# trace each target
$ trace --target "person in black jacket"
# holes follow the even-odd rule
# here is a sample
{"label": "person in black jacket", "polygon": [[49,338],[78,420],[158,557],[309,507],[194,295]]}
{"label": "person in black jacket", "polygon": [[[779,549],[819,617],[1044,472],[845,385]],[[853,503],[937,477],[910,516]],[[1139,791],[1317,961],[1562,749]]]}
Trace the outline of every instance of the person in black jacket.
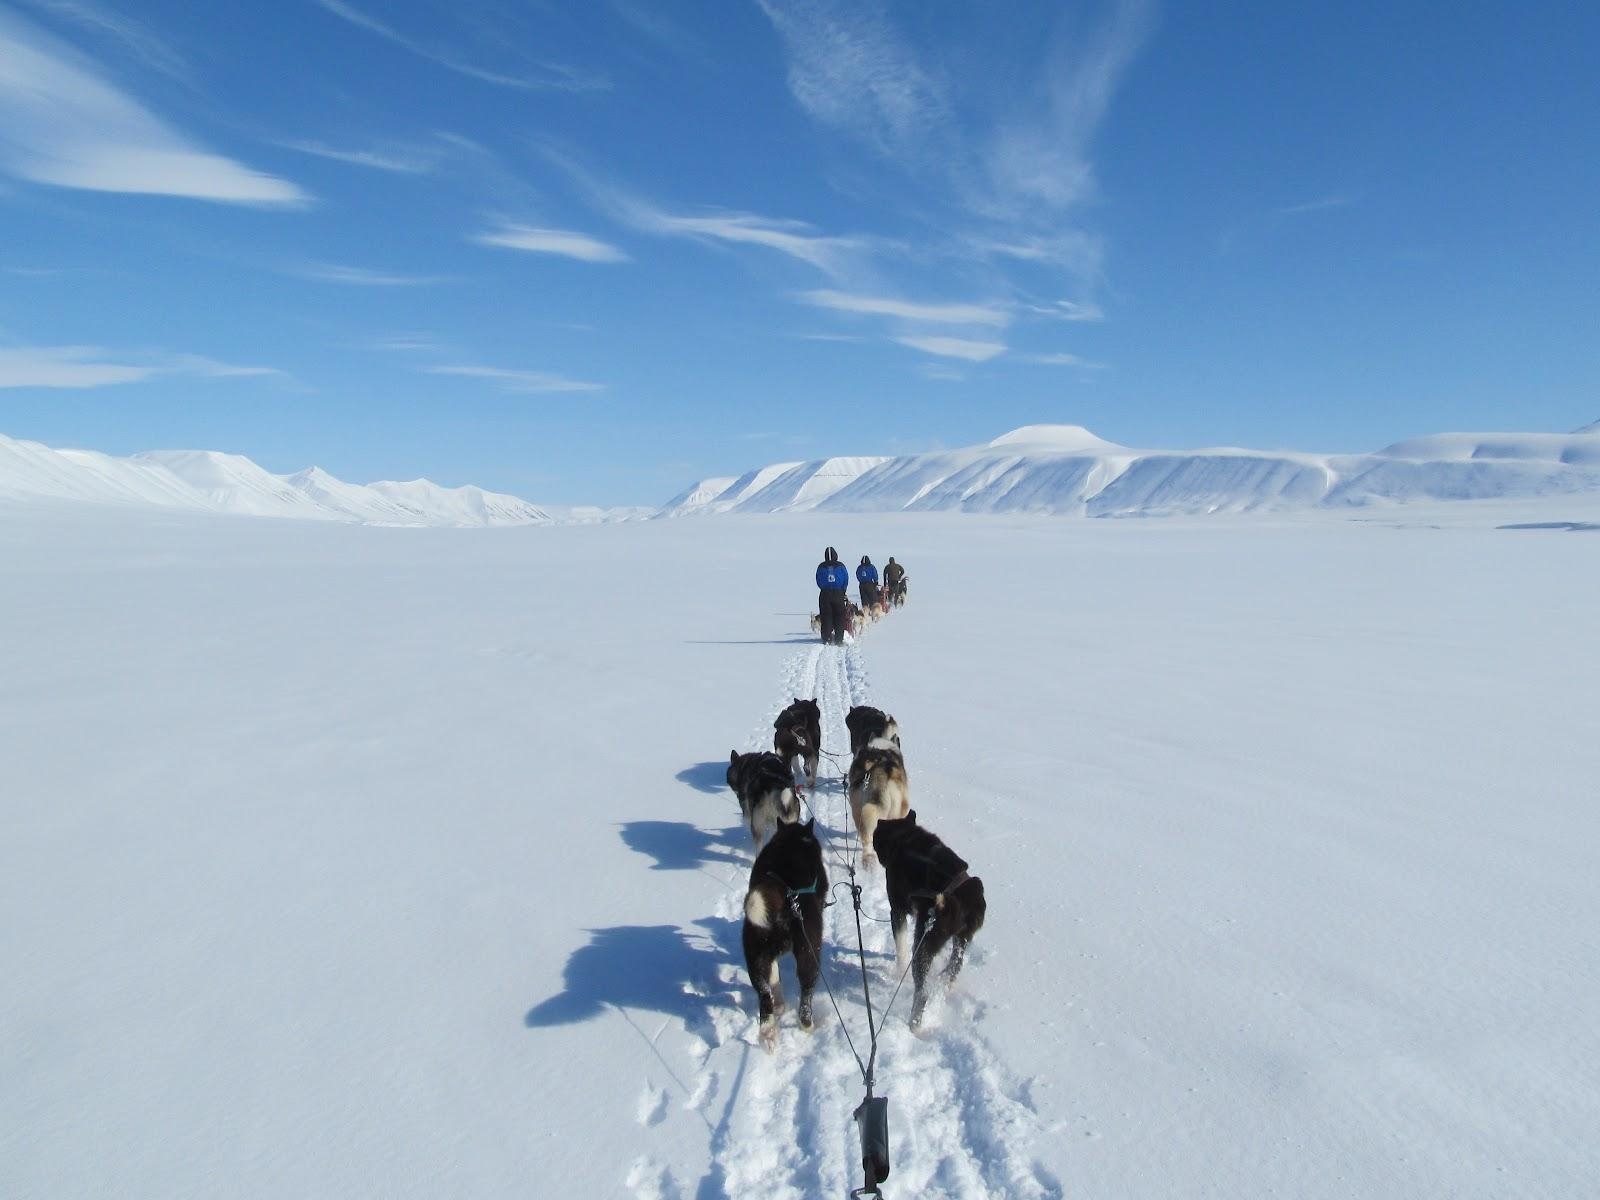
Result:
{"label": "person in black jacket", "polygon": [[896,561],[891,555],[883,573],[883,580],[885,591],[884,599],[890,603],[897,603],[903,600],[902,589],[905,573],[903,566]]}
{"label": "person in black jacket", "polygon": [[846,596],[850,575],[834,548],[830,546],[825,549],[824,559],[816,569],[816,582],[819,589],[819,612],[821,619],[821,640],[827,644],[842,644],[845,624]]}

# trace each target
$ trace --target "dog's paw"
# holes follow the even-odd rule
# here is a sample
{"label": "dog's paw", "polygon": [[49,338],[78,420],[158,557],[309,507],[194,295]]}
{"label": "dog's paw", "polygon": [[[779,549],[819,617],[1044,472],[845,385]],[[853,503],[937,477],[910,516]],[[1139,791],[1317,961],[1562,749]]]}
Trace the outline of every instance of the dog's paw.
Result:
{"label": "dog's paw", "polygon": [[808,1004],[800,1009],[798,1016],[799,1027],[804,1033],[811,1034],[817,1031],[812,1010]]}
{"label": "dog's paw", "polygon": [[769,1019],[761,1023],[759,1035],[759,1041],[763,1049],[770,1053],[775,1052],[779,1041],[779,1029],[775,1019]]}

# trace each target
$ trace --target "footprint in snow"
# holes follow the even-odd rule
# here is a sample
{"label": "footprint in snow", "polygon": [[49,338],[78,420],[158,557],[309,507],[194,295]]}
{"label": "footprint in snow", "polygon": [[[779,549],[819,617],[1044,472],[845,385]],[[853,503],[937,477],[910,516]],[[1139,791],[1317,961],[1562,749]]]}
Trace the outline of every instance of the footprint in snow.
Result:
{"label": "footprint in snow", "polygon": [[637,1120],[643,1126],[654,1126],[664,1118],[668,1107],[668,1094],[647,1081],[639,1098],[636,1109]]}

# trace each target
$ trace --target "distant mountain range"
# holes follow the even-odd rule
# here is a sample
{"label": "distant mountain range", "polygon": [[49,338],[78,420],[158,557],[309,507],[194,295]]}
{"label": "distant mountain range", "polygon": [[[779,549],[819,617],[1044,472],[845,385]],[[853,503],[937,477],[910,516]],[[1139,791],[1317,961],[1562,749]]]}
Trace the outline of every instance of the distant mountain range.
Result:
{"label": "distant mountain range", "polygon": [[45,498],[111,505],[173,508],[251,515],[409,526],[473,526],[551,524],[555,519],[547,510],[519,498],[471,487],[446,488],[426,480],[349,484],[315,467],[290,475],[274,475],[246,457],[213,451],[154,451],[123,458],[84,450],[58,449],[0,436],[0,497]]}
{"label": "distant mountain range", "polygon": [[702,480],[670,501],[656,515],[664,517],[813,510],[846,513],[907,511],[1026,512],[1081,516],[1157,516],[1541,495],[1600,489],[1600,421],[1568,434],[1526,433],[1450,433],[1408,440],[1371,454],[1335,455],[1222,448],[1187,451],[1133,449],[1108,442],[1077,425],[1038,425],[1019,428],[982,446],[889,458],[834,458],[762,467],[739,477]]}
{"label": "distant mountain range", "polygon": [[156,451],[122,457],[0,437],[0,498],[37,498],[386,525],[466,527],[592,523],[641,518],[808,511],[855,513],[950,511],[1105,516],[1154,516],[1531,496],[1600,490],[1600,427],[1600,420],[1571,433],[1448,433],[1410,439],[1370,454],[1332,455],[1223,448],[1186,451],[1134,449],[1106,441],[1077,425],[1024,426],[981,446],[898,457],[840,457],[766,465],[737,476],[701,480],[658,509],[543,506],[471,486],[449,488],[424,480],[351,484],[314,467],[289,475],[274,475],[244,456],[212,451]]}

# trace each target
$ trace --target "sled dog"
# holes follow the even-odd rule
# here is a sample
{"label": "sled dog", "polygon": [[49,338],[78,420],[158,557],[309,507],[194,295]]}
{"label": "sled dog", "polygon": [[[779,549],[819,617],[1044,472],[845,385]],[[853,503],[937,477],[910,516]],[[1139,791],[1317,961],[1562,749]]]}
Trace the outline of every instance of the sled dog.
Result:
{"label": "sled dog", "polygon": [[[904,972],[909,952],[915,989],[910,1024],[914,1031],[921,1027],[928,998],[926,979],[931,962],[947,942],[951,945],[951,955],[941,974],[946,989],[956,981],[969,943],[985,923],[986,903],[981,879],[968,873],[968,864],[953,852],[934,833],[918,826],[914,809],[900,819],[881,819],[873,835],[875,849],[884,869],[899,970]],[[914,929],[908,946],[906,915],[914,916]]]}
{"label": "sled dog", "polygon": [[778,963],[786,952],[794,955],[800,990],[798,1024],[806,1032],[813,1031],[812,997],[819,975],[824,903],[828,887],[820,844],[814,835],[814,820],[781,826],[755,860],[745,901],[742,940],[750,981],[758,999],[761,1045],[770,1052],[776,1048],[779,1036],[777,1017],[785,1008]]}
{"label": "sled dog", "polygon": [[779,825],[797,822],[799,815],[799,802],[794,789],[794,780],[787,765],[773,752],[740,753],[732,751],[726,781],[737,797],[742,815],[749,826],[753,842],[759,847]]}
{"label": "sled dog", "polygon": [[844,719],[849,732],[851,753],[856,755],[866,743],[874,738],[888,738],[898,750],[900,746],[898,727],[893,717],[874,707],[859,705],[851,708]]}
{"label": "sled dog", "polygon": [[849,804],[861,842],[864,862],[869,864],[874,858],[874,830],[881,819],[903,817],[909,810],[908,780],[902,755],[896,744],[887,737],[869,739],[854,756],[847,777]]}
{"label": "sled dog", "polygon": [[794,778],[797,783],[803,778],[806,786],[814,788],[817,776],[821,737],[820,707],[815,699],[805,700],[795,697],[793,702],[780,713],[774,722],[774,748],[779,757],[790,766]]}

